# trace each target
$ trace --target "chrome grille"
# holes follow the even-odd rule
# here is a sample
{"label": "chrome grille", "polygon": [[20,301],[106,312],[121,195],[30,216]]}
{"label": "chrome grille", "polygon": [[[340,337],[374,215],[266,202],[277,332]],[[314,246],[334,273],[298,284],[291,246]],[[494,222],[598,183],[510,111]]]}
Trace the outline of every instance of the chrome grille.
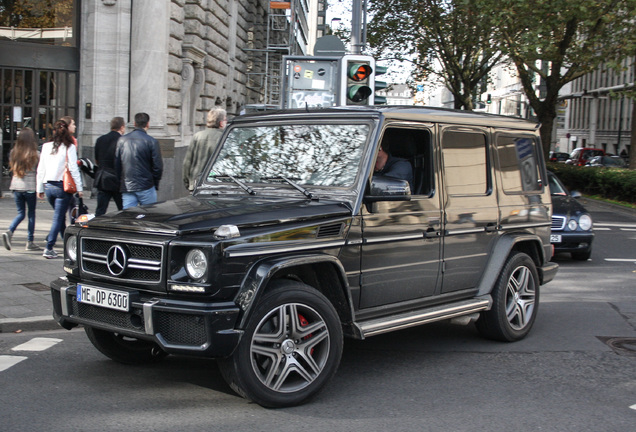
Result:
{"label": "chrome grille", "polygon": [[[161,245],[149,244],[137,242],[116,241],[107,239],[82,238],[81,243],[81,263],[83,271],[88,273],[105,277],[119,281],[129,281],[147,283],[157,283],[161,281],[161,270],[162,254],[163,250]],[[121,247],[126,251],[127,259],[126,269],[118,276],[112,274],[108,267],[108,253],[111,248],[116,245]]]}
{"label": "chrome grille", "polygon": [[565,226],[566,220],[566,218],[562,216],[552,216],[552,220],[551,227],[552,230],[563,230]]}

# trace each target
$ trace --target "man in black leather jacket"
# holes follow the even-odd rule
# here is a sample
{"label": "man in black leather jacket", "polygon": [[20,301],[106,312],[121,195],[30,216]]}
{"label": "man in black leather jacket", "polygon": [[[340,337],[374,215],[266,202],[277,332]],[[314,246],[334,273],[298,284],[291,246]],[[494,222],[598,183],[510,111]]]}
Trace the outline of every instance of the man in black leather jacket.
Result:
{"label": "man in black leather jacket", "polygon": [[135,118],[135,129],[118,140],[115,158],[115,168],[120,181],[123,207],[124,209],[140,205],[151,204],[157,202],[157,190],[159,182],[162,176],[163,168],[162,158],[159,144],[157,140],[147,134],[149,126],[149,116],[145,113],[136,113]]}

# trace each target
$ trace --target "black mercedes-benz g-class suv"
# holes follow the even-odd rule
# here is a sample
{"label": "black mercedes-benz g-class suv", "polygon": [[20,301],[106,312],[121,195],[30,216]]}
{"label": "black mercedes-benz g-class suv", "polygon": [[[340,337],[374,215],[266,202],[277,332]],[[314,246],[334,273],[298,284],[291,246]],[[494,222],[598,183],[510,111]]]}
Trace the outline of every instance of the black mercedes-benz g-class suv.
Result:
{"label": "black mercedes-benz g-class suv", "polygon": [[[359,339],[447,318],[466,324],[473,322],[485,337],[506,341],[522,339],[530,330],[537,315],[540,287],[554,277],[558,267],[550,261],[551,201],[536,123],[518,119],[423,107],[354,107],[304,111],[285,111],[237,117],[226,130],[219,147],[200,176],[193,196],[103,215],[66,229],[64,244],[64,276],[51,283],[55,319],[66,329],[82,324],[91,342],[106,356],[123,363],[153,362],[173,353],[217,358],[224,378],[239,394],[266,407],[297,405],[318,392],[336,372],[343,349],[343,336]],[[394,161],[410,164],[411,178],[374,174],[380,148]]]}

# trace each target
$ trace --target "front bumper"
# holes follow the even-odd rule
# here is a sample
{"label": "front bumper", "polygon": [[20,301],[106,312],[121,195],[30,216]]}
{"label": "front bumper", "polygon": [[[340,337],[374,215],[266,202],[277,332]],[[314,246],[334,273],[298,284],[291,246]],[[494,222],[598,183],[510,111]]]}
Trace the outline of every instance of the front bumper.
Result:
{"label": "front bumper", "polygon": [[591,250],[592,244],[594,237],[594,233],[590,232],[583,233],[571,232],[554,232],[552,233],[561,235],[561,243],[553,243],[556,252],[587,252]]}
{"label": "front bumper", "polygon": [[193,355],[207,357],[225,357],[230,355],[239,343],[242,331],[235,329],[240,309],[233,303],[203,303],[174,300],[161,297],[144,296],[137,292],[130,292],[130,311],[124,312],[77,302],[76,295],[76,284],[69,282],[65,276],[50,283],[54,311],[53,316],[62,327],[69,329],[80,324],[140,339],[154,341],[167,353]]}

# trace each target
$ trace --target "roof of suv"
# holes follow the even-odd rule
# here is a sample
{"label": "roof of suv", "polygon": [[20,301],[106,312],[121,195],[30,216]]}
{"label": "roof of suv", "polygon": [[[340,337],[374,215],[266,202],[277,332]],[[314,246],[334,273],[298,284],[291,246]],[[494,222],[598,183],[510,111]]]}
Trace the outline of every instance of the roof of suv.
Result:
{"label": "roof of suv", "polygon": [[416,106],[346,106],[346,107],[298,109],[281,110],[247,114],[236,117],[232,122],[237,122],[273,119],[281,116],[300,117],[308,117],[319,116],[343,118],[377,117],[382,116],[388,119],[446,123],[487,126],[492,126],[531,130],[538,130],[540,124],[527,120],[518,118],[485,113],[432,107]]}

